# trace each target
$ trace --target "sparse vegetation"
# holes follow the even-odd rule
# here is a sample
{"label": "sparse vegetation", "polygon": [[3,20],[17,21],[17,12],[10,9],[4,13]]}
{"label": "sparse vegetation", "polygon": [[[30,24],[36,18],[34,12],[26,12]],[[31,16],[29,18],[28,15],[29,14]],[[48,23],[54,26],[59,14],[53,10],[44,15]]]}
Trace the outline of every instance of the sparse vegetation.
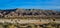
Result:
{"label": "sparse vegetation", "polygon": [[[5,24],[0,24],[0,28],[38,28],[38,26],[41,27],[42,26],[42,28],[57,28],[57,26],[58,24],[53,23],[55,25],[50,24],[52,23],[45,25],[44,24],[40,25],[36,25],[35,27],[35,24],[10,24],[12,23],[7,24],[3,23]],[[60,28],[59,26],[58,28]]]}

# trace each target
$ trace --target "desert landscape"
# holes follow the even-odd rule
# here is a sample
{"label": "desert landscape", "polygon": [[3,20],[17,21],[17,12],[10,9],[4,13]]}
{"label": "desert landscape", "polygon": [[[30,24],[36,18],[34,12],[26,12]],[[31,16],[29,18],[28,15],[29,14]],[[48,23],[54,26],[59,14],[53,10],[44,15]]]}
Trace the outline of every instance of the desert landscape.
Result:
{"label": "desert landscape", "polygon": [[9,9],[11,10],[8,9],[4,10],[0,10],[0,28],[60,28],[60,12],[52,10],[48,10],[36,9],[21,9],[17,8],[15,9]]}

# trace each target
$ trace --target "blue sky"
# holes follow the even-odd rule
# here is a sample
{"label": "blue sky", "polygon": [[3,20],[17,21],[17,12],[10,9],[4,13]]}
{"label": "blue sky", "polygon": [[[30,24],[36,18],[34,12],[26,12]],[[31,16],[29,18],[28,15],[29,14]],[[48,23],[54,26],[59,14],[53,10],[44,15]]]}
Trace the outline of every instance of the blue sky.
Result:
{"label": "blue sky", "polygon": [[0,0],[0,9],[4,9],[13,8],[35,8],[48,9],[60,9],[60,0]]}

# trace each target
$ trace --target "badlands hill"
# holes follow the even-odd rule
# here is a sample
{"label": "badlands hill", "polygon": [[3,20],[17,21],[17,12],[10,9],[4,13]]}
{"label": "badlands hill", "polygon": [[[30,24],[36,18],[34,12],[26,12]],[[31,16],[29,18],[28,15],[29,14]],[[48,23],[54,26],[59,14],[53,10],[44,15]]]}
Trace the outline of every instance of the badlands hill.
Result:
{"label": "badlands hill", "polygon": [[60,12],[52,10],[48,10],[36,9],[20,9],[16,8],[18,9],[10,9],[4,10],[0,10],[0,18],[9,17],[13,17],[16,16],[14,17],[26,16],[59,16],[60,18]]}

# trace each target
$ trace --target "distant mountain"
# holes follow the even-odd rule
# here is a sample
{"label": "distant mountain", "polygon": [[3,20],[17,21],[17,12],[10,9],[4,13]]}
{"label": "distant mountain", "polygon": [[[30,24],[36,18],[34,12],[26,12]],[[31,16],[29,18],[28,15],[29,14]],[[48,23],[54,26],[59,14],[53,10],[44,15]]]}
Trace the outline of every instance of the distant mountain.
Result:
{"label": "distant mountain", "polygon": [[60,12],[60,9],[54,9],[52,9],[57,11]]}

